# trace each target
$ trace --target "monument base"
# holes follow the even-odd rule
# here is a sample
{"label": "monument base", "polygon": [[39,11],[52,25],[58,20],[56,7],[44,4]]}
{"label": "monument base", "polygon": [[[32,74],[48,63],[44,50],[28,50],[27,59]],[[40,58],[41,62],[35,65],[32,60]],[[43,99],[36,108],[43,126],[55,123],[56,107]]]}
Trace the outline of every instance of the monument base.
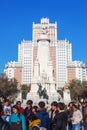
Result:
{"label": "monument base", "polygon": [[63,96],[64,94],[64,103],[68,105],[71,101],[70,94],[70,90],[66,88],[64,91]]}
{"label": "monument base", "polygon": [[[38,84],[34,82],[34,84],[33,82],[31,86],[31,90],[27,95],[27,100],[31,99],[31,101],[32,99],[34,103],[38,103],[39,101],[43,100],[49,103],[53,102],[54,101],[58,101],[56,102],[62,101],[62,99],[61,95],[57,92],[55,84],[55,82],[40,83],[39,82],[39,86]],[[42,93],[44,94],[41,94]]]}
{"label": "monument base", "polygon": [[58,101],[63,101],[61,95],[60,94],[56,92],[54,93],[55,92],[49,93],[47,93],[48,97],[49,98],[43,98],[43,96],[39,97],[39,94],[36,92],[30,92],[27,94],[27,98],[25,99],[30,100],[28,99],[33,100],[34,104],[36,104],[40,101],[45,101],[45,103],[49,103],[50,104],[54,101],[60,102]]}

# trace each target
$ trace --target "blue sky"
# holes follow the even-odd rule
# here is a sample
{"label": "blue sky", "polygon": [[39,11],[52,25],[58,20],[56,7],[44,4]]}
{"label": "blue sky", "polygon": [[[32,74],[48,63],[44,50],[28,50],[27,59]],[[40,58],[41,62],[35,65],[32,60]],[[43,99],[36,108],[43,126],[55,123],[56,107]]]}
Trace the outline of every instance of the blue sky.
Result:
{"label": "blue sky", "polygon": [[8,61],[17,61],[18,53],[18,45],[23,39],[26,40],[32,40],[32,23],[35,22],[35,23],[39,23],[41,18],[46,17],[50,19],[50,22],[54,22],[57,21],[58,27],[58,39],[62,40],[66,38],[68,40],[72,43],[72,46],[73,60],[80,60],[84,62],[87,66],[87,0],[0,0],[0,73],[2,73],[5,65]]}

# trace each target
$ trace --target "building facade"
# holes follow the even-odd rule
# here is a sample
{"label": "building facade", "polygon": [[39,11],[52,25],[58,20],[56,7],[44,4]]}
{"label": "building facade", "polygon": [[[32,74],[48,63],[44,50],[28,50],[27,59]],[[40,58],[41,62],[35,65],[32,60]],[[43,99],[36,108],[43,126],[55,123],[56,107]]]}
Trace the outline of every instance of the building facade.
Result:
{"label": "building facade", "polygon": [[33,21],[33,30],[32,28],[33,33],[32,36],[33,34],[33,39],[31,39],[35,42],[37,42],[37,39],[40,38],[40,35],[43,27],[43,33],[47,33],[47,38],[48,36],[50,40],[51,39],[53,41],[57,40],[57,22],[53,23],[50,23],[49,19],[47,18],[42,18],[40,22],[41,23],[36,23],[36,25]]}
{"label": "building facade", "polygon": [[19,88],[22,83],[22,72],[23,68],[21,63],[17,62],[13,61],[15,62],[8,62],[5,66],[4,72],[8,77],[10,79],[14,79],[15,78],[16,79],[18,83],[18,86]]}
{"label": "building facade", "polygon": [[84,62],[78,61],[73,61],[69,63],[68,62],[67,69],[67,80],[69,81],[73,79],[77,79],[81,81],[86,81],[86,68],[85,64],[82,63]]}
{"label": "building facade", "polygon": [[[32,41],[27,41],[23,40],[19,45],[18,43],[18,65],[20,62],[21,66],[21,68],[19,64],[19,70],[22,72],[19,74],[17,74],[18,70],[18,68],[15,64],[15,67],[10,67],[8,64],[8,67],[5,67],[5,71],[9,78],[10,74],[7,72],[11,71],[12,75],[11,74],[11,78],[16,77],[14,76],[15,74],[17,79],[18,78],[17,75],[20,75],[21,79],[21,81],[20,79],[21,84],[32,84],[32,90],[33,92],[36,88],[34,87],[38,84],[42,84],[49,92],[51,91],[55,91],[54,88],[57,90],[59,88],[63,88],[66,82],[74,78],[77,78],[81,80],[81,81],[85,80],[86,74],[86,70],[85,66],[81,63],[75,62],[72,61],[72,44],[68,42],[70,41],[64,40],[58,40],[58,36],[57,32],[58,30],[57,23],[50,23],[49,19],[47,18],[42,18],[40,22],[41,23],[33,23],[32,30]],[[13,71],[16,70],[17,70],[17,72]],[[74,67],[77,66],[76,68]]]}
{"label": "building facade", "polygon": [[57,64],[56,63],[57,68],[57,72],[56,70],[57,74],[57,81],[58,85],[57,83],[58,88],[60,88],[64,87],[64,85],[67,81],[67,71],[66,67],[69,61],[70,63],[72,60],[72,47],[71,43],[68,42],[70,41],[63,40],[59,40],[57,44],[57,51],[56,56],[57,54],[57,60],[56,58]]}
{"label": "building facade", "polygon": [[18,45],[18,62],[22,64],[23,68],[22,71],[22,75],[21,78],[22,76],[22,80],[21,84],[27,84],[31,83],[32,73],[32,56],[33,52],[32,43],[31,41],[24,41],[24,39],[21,43],[21,44]]}

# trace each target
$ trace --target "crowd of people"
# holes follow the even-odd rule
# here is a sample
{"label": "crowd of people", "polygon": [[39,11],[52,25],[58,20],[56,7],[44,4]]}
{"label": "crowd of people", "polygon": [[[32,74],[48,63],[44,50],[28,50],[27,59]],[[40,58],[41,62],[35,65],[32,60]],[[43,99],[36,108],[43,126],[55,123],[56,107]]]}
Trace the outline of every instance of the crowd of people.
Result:
{"label": "crowd of people", "polygon": [[67,105],[66,105],[62,102],[58,102],[54,101],[50,104],[49,105],[45,104],[45,102],[44,101],[40,101],[37,105],[33,105],[33,101],[32,100],[28,100],[26,103],[26,106],[22,107],[21,105],[21,101],[17,101],[12,107],[11,104],[10,105],[9,100],[6,100],[2,103],[0,103],[0,130],[87,130],[87,104],[84,105],[84,107],[80,101],[77,103],[71,102]]}

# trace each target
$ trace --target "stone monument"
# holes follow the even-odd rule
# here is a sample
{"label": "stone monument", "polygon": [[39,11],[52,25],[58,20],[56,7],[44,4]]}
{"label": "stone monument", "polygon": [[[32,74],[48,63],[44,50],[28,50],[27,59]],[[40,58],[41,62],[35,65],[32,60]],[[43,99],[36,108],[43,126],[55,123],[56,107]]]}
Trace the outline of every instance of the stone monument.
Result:
{"label": "stone monument", "polygon": [[49,37],[47,36],[48,30],[47,32],[47,27],[44,27],[44,25],[41,29],[41,31],[39,35],[37,40],[38,46],[37,51],[38,49],[37,53],[37,57],[34,65],[33,80],[32,78],[31,90],[29,94],[28,92],[27,99],[32,99],[33,96],[33,99],[35,102],[39,100],[39,96],[37,92],[38,92],[39,85],[43,86],[42,87],[42,90],[45,89],[48,96],[48,98],[50,102],[54,100],[58,100],[58,94],[56,88],[56,82],[54,81],[53,72],[53,67],[52,62],[50,58],[50,53],[49,49],[50,41]]}

